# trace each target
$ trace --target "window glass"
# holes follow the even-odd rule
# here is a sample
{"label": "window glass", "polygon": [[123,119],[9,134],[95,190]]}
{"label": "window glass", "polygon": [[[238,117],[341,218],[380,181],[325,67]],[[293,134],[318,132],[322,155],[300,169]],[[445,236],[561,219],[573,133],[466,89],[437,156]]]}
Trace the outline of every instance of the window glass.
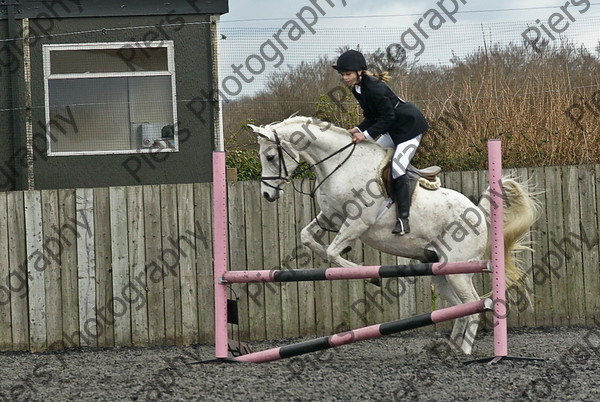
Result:
{"label": "window glass", "polygon": [[167,48],[146,48],[125,47],[117,49],[64,50],[58,51],[54,51],[50,52],[51,74],[84,73],[98,73],[121,72],[144,71],[164,71],[168,70]]}
{"label": "window glass", "polygon": [[[161,132],[173,125],[173,108],[170,100],[171,90],[171,77],[153,76],[151,77],[128,77],[77,79],[58,79],[49,81],[50,136],[52,152],[114,151],[119,150],[151,148],[158,146],[155,141],[166,147],[173,145],[172,127],[168,134]],[[170,141],[164,140],[170,136]]]}
{"label": "window glass", "polygon": [[96,44],[85,45],[75,44],[72,49],[67,45],[44,45],[44,59],[46,75],[46,103],[48,155],[92,154],[173,151],[178,147],[176,124],[174,73],[169,67],[173,65],[172,42],[166,42],[164,47],[151,46],[142,48],[135,44],[107,44],[107,49],[101,48]]}

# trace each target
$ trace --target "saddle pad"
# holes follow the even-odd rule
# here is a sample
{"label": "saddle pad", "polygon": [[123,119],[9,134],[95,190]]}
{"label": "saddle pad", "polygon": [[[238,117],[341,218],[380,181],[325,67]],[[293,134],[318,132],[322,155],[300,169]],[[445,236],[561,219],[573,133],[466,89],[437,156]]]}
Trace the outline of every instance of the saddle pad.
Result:
{"label": "saddle pad", "polygon": [[[391,175],[390,162],[394,153],[394,148],[386,148],[386,154],[378,168],[377,183],[382,193],[385,194],[391,195]],[[421,176],[415,171],[411,169],[412,165],[409,166],[406,173],[409,185],[409,193],[412,199],[414,198],[414,194],[418,183],[420,187],[433,191],[438,189],[442,186],[439,177],[435,177],[437,181],[433,182]],[[387,182],[383,179],[386,174],[390,176]],[[389,173],[385,170],[389,170]]]}

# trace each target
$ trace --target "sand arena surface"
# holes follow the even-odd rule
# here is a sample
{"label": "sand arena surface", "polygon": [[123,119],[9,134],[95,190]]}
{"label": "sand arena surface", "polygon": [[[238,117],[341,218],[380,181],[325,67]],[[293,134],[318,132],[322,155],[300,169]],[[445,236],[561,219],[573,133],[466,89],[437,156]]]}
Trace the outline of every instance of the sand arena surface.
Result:
{"label": "sand arena surface", "polygon": [[[214,359],[213,345],[195,345],[187,347],[171,347],[100,349],[75,349],[60,353],[38,354],[6,352],[0,354],[0,398],[9,401],[34,400],[44,401],[85,400],[231,400],[247,401],[332,400],[354,401],[373,400],[397,401],[418,400],[455,401],[590,400],[600,400],[600,328],[563,328],[543,330],[509,330],[509,355],[545,358],[545,361],[505,361],[495,365],[463,363],[469,360],[493,356],[492,332],[484,331],[477,336],[473,356],[469,358],[449,351],[446,341],[448,334],[416,331],[361,342],[294,358],[261,364],[243,363],[192,363]],[[296,339],[251,344],[254,350],[294,343]]]}

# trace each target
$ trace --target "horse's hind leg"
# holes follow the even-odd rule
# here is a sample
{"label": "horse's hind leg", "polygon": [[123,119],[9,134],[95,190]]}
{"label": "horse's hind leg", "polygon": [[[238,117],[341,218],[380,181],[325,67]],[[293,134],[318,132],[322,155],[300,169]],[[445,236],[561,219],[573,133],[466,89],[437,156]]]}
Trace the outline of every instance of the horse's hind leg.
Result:
{"label": "horse's hind leg", "polygon": [[[480,321],[480,314],[474,314],[463,318],[467,321],[463,341],[461,348],[464,353],[468,355],[471,354],[472,349],[478,329]],[[466,275],[458,275],[464,278],[462,285],[460,285],[460,289],[464,289],[464,297],[461,290],[457,292],[464,302],[471,302],[479,300],[480,297],[475,288],[472,281],[472,277],[471,273]]]}
{"label": "horse's hind leg", "polygon": [[[435,288],[448,303],[452,306],[454,306],[462,303],[461,299],[457,295],[448,280],[448,276],[433,276],[431,280]],[[452,349],[459,351],[463,341],[463,335],[466,328],[466,322],[461,318],[454,320],[453,328],[450,337],[449,344]]]}
{"label": "horse's hind leg", "polygon": [[[457,319],[454,330],[452,339],[461,350],[467,355],[471,354],[472,348],[478,328],[480,320],[480,314],[475,314],[468,316]],[[461,303],[467,303],[479,300],[480,298],[472,282],[472,274],[463,274],[459,275],[451,275],[446,277],[448,281],[455,293],[460,299]]]}
{"label": "horse's hind leg", "polygon": [[[462,275],[454,275],[431,277],[436,288],[441,294],[452,306],[456,305],[476,301],[479,297],[472,283],[471,275],[466,274]],[[468,316],[459,318],[454,321],[453,329],[450,336],[450,346],[457,350],[459,350],[468,355],[471,354],[472,348],[479,324],[479,314],[475,314]]]}

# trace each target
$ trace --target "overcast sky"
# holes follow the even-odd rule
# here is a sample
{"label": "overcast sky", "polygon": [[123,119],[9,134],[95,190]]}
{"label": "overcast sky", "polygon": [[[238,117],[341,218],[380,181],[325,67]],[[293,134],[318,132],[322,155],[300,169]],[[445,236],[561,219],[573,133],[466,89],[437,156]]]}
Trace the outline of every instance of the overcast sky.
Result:
{"label": "overcast sky", "polygon": [[[346,6],[342,6],[343,0],[332,0],[336,7],[331,9],[326,0],[316,1],[328,14],[319,23],[319,27],[345,27],[350,29],[354,26],[367,27],[395,27],[401,24],[411,24],[430,8],[436,8],[437,0],[346,0]],[[466,0],[464,4],[456,0],[460,7],[460,12],[456,17],[457,21],[468,23],[515,21],[524,21],[547,20],[550,15],[559,10],[568,0],[506,0],[502,1],[476,0]],[[311,4],[310,0],[229,0],[229,13],[222,16],[221,20],[226,26],[249,27],[279,27],[286,19],[295,18],[295,14],[303,7]],[[600,2],[589,1],[590,8],[585,12],[585,16],[600,15]],[[578,0],[570,0],[574,3],[580,3],[583,8],[586,1]],[[449,9],[452,5],[452,0],[444,0]],[[380,15],[391,15],[394,17],[372,17]],[[372,16],[361,18],[339,18],[342,17],[359,17],[361,16]],[[572,4],[569,8],[578,8]],[[407,14],[417,14],[401,17]]]}
{"label": "overcast sky", "polygon": [[[594,53],[600,42],[600,3],[587,0],[507,0],[503,1],[473,0],[445,0],[441,3],[450,11],[458,4],[458,12],[450,17],[442,12],[438,0],[332,0],[334,8],[325,0],[229,0],[229,13],[221,17],[221,31],[227,38],[220,42],[220,63],[222,77],[237,75],[234,65],[246,71],[249,66],[260,72],[244,82],[241,95],[262,90],[268,77],[273,73],[324,57],[335,60],[341,48],[347,46],[369,52],[394,46],[404,49],[407,61],[421,64],[446,65],[455,57],[463,58],[493,43],[522,45],[525,41],[523,35],[539,35],[539,39],[554,44],[567,40]],[[313,2],[320,6],[325,15],[318,14],[318,18],[312,26],[302,25],[296,14],[308,6],[314,9]],[[273,55],[277,47],[279,55],[270,59],[257,56],[266,42],[271,42],[266,52]],[[303,27],[301,39],[290,39],[293,24]],[[241,86],[231,79],[226,83],[233,93]],[[304,19],[311,20],[310,11],[305,9]],[[553,18],[555,30],[551,30],[549,21]],[[275,33],[279,30],[284,32],[279,36]],[[298,29],[292,33],[298,36]]]}

